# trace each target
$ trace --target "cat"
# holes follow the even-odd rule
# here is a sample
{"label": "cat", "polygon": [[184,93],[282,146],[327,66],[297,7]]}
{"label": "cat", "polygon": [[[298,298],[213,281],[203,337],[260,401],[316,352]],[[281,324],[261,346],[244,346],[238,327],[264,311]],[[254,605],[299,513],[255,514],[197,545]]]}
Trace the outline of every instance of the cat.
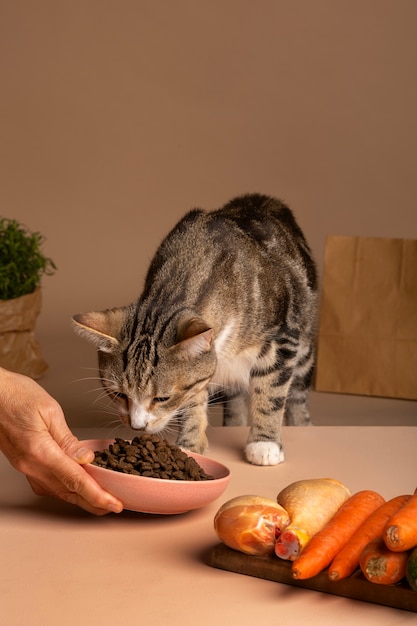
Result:
{"label": "cat", "polygon": [[284,460],[280,425],[311,425],[307,397],[313,371],[317,297],[317,272],[311,251],[290,209],[279,200],[261,194],[246,194],[230,201],[222,208],[209,212],[198,209],[189,211],[162,241],[149,267],[141,296],[128,306],[75,315],[73,319],[77,331],[97,346],[100,376],[106,393],[117,402],[121,420],[135,429],[156,433],[177,424],[177,446],[203,454],[207,447],[206,427],[209,391],[222,392],[225,398],[224,425],[251,424],[245,449],[247,462],[258,465],[276,465]]}

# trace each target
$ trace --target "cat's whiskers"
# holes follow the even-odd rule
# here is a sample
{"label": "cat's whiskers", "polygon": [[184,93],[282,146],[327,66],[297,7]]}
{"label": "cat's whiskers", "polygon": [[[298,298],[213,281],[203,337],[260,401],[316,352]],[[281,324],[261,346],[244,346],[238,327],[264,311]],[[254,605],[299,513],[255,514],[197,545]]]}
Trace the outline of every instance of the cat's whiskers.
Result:
{"label": "cat's whiskers", "polygon": [[104,438],[110,439],[114,439],[119,436],[123,438],[133,439],[134,435],[130,429],[126,431],[126,426],[122,424],[122,423],[119,419],[115,419],[112,425],[111,422],[102,428],[106,430],[107,437]]}
{"label": "cat's whiskers", "polygon": [[219,393],[219,394],[215,396],[211,396],[208,401],[208,408],[218,406],[223,406],[226,402],[227,401],[225,396],[224,395]]}

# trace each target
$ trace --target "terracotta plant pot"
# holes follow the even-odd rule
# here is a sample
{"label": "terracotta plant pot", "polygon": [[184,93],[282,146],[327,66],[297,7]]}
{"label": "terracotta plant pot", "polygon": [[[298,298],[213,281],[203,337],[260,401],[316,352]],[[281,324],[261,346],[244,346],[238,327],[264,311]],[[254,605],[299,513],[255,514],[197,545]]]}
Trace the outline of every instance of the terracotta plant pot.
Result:
{"label": "terracotta plant pot", "polygon": [[35,337],[35,329],[36,321],[41,309],[41,291],[38,287],[33,293],[9,300],[0,300],[0,366],[12,371],[27,375],[35,379],[41,377],[46,371],[48,367],[41,354],[41,348]]}

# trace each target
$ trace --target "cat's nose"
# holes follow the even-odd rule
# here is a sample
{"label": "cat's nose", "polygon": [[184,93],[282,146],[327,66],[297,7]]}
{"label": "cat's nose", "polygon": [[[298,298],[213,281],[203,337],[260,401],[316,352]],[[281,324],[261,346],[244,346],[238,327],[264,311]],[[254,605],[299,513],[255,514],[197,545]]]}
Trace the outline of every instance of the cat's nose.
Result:
{"label": "cat's nose", "polygon": [[150,422],[152,417],[142,406],[132,403],[129,413],[130,417],[130,423],[132,428],[141,430],[145,430]]}
{"label": "cat's nose", "polygon": [[130,425],[133,429],[140,430],[146,430],[147,427],[149,422],[146,418],[140,417],[136,416],[138,415],[134,415],[130,417]]}

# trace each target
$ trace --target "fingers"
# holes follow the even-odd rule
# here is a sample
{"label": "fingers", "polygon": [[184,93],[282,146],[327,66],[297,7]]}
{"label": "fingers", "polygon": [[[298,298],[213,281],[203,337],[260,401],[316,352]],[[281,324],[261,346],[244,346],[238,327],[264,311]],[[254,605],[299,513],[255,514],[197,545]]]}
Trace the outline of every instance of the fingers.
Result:
{"label": "fingers", "polygon": [[113,512],[118,513],[123,510],[123,505],[119,500],[101,488],[96,482],[85,470],[82,465],[91,461],[94,457],[94,453],[82,447],[76,438],[71,434],[71,450],[65,451],[58,444],[48,433],[44,432],[31,437],[25,449],[26,454],[16,467],[27,476],[34,492],[38,495],[51,495],[67,502],[73,503],[95,514],[103,514],[103,512]]}
{"label": "fingers", "polygon": [[[64,492],[57,496],[64,500],[68,501],[96,514],[102,514],[108,512],[120,513],[124,508],[121,502],[110,494],[102,489],[95,481],[81,466],[93,461],[95,456],[93,451],[82,446],[72,450],[66,449],[65,452],[67,457],[60,467],[57,477],[60,478],[62,486],[66,488]],[[78,440],[71,435],[72,439],[79,445]],[[79,467],[73,466],[72,460],[77,463]]]}
{"label": "fingers", "polygon": [[49,495],[78,506],[91,513],[98,515],[102,515],[110,512],[119,513],[123,510],[123,504],[116,498],[101,488],[87,472],[77,463],[68,457],[61,459],[59,467],[55,464],[55,472],[50,472],[47,467],[39,468],[36,474],[26,475],[35,495]]}
{"label": "fingers", "polygon": [[96,515],[102,515],[109,512],[120,513],[123,509],[122,503],[100,487],[90,475],[81,466],[94,461],[94,452],[82,446],[79,441],[69,429],[61,410],[54,412],[53,419],[49,419],[49,430],[40,434],[37,439],[38,446],[31,445],[32,452],[37,458],[30,463],[32,471],[38,468],[37,482],[45,492],[64,501],[74,504]]}
{"label": "fingers", "polygon": [[94,460],[94,452],[81,446],[76,438],[71,435],[71,449],[66,451],[45,431],[20,437],[15,446],[10,449],[8,457],[14,467],[26,475],[36,495],[50,495],[60,499],[77,505],[88,511],[97,515],[102,515],[109,512],[120,513],[123,509],[123,505],[119,500],[101,488],[82,466]]}
{"label": "fingers", "polygon": [[85,502],[95,510],[100,509],[110,512],[118,513],[122,511],[123,507],[122,503],[110,494],[102,489],[95,481],[79,464],[75,462],[63,453],[61,461],[59,465],[55,464],[56,469],[55,476],[60,483],[61,489],[56,491],[54,495],[66,501],[81,505],[78,503],[83,503],[83,508],[86,508]]}
{"label": "fingers", "polygon": [[67,491],[62,491],[62,486],[58,485],[54,488],[49,485],[45,487],[35,479],[27,477],[29,483],[34,493],[39,496],[51,496],[57,498],[70,504],[75,505],[96,516],[104,516],[112,511],[107,508],[102,508],[95,506],[77,494]]}
{"label": "fingers", "polygon": [[60,498],[86,508],[86,502],[95,510],[100,509],[109,512],[120,513],[123,509],[123,504],[116,498],[102,489],[90,475],[80,466],[76,464],[75,468],[71,468],[71,474],[64,474],[59,477],[64,488],[64,491],[55,495]]}
{"label": "fingers", "polygon": [[119,513],[122,509],[115,511],[111,509],[106,508],[106,509],[99,508],[91,504],[89,501],[85,500],[77,494],[73,493],[69,494],[68,498],[60,498],[83,509],[92,514],[99,516],[103,516],[111,512]]}

